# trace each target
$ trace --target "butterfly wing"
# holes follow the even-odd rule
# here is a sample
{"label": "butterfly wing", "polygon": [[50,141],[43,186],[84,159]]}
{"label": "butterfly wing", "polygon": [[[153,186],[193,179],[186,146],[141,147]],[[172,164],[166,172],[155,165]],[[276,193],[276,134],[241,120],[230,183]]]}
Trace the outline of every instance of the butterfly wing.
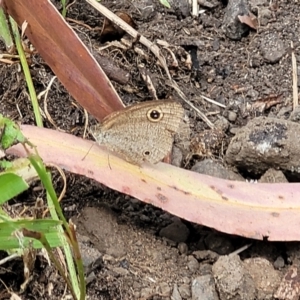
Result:
{"label": "butterfly wing", "polygon": [[140,165],[142,163],[146,161],[154,164],[160,161],[171,151],[173,140],[173,133],[167,130],[163,129],[157,124],[150,124],[147,122],[139,122],[139,124],[128,124],[126,128],[122,128],[123,132],[120,134],[115,131],[107,132],[107,140],[104,140],[104,145],[110,150],[118,153],[124,157],[129,162]]}
{"label": "butterfly wing", "polygon": [[108,116],[98,128],[97,132],[93,132],[95,139],[100,143],[105,145],[108,149],[116,152],[124,156],[127,161],[138,165],[146,161],[152,163],[156,163],[160,161],[171,151],[174,135],[177,132],[183,116],[184,110],[180,104],[173,101],[151,101],[138,104]]}

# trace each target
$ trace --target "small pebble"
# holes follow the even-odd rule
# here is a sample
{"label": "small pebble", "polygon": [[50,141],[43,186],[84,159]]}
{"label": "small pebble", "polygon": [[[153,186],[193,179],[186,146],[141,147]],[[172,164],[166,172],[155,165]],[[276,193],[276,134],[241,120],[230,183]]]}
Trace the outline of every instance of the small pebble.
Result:
{"label": "small pebble", "polygon": [[129,274],[129,271],[128,270],[121,267],[116,267],[112,268],[112,271],[118,275],[123,276],[125,276]]}
{"label": "small pebble", "polygon": [[262,8],[259,13],[260,19],[260,26],[266,26],[272,18],[273,17],[272,15],[272,11],[267,8]]}
{"label": "small pebble", "polygon": [[279,271],[275,270],[273,265],[266,259],[261,257],[257,257],[253,258],[249,258],[244,260],[244,264],[254,282],[257,292],[255,300],[269,300],[274,299],[273,296],[274,292],[278,287],[281,281],[281,277]]}
{"label": "small pebble", "polygon": [[208,249],[221,255],[229,254],[230,253],[234,251],[234,247],[232,245],[231,241],[227,236],[219,234],[211,233],[213,234],[209,234],[205,239],[205,243]]}
{"label": "small pebble", "polygon": [[198,270],[199,270],[199,264],[195,257],[193,256],[189,256],[188,259],[189,261],[187,265],[190,271],[194,273]]}
{"label": "small pebble", "polygon": [[280,269],[284,268],[285,264],[285,263],[284,259],[280,256],[275,260],[274,264],[273,264],[275,269]]}
{"label": "small pebble", "polygon": [[300,123],[300,110],[299,106],[296,106],[294,110],[292,111],[290,116],[289,119],[291,121],[295,122]]}
{"label": "small pebble", "polygon": [[188,250],[188,247],[186,243],[184,243],[182,242],[178,244],[178,249],[181,254],[187,254]]}
{"label": "small pebble", "polygon": [[232,111],[228,111],[228,120],[231,122],[235,122],[237,118],[237,113]]}
{"label": "small pebble", "polygon": [[225,256],[220,256],[216,263],[215,262],[212,268],[212,271],[218,293],[221,300],[230,299],[250,300],[254,300],[256,296],[256,290],[254,282],[248,270],[244,267],[243,263],[238,255],[223,255]]}
{"label": "small pebble", "polygon": [[219,257],[219,255],[217,253],[210,250],[196,250],[198,251],[193,251],[193,253],[192,253],[196,258],[199,262],[205,261],[214,263]]}
{"label": "small pebble", "polygon": [[169,283],[163,282],[159,284],[159,289],[162,296],[163,297],[170,297],[171,293],[171,287],[167,284]]}
{"label": "small pebble", "polygon": [[172,291],[168,284],[165,282],[161,282],[159,285],[160,292],[163,298],[164,297],[170,297]]}
{"label": "small pebble", "polygon": [[154,288],[145,288],[141,290],[140,294],[140,298],[145,299],[150,299],[150,297],[152,297],[155,292],[153,289]]}
{"label": "small pebble", "polygon": [[279,34],[275,32],[270,33],[265,35],[261,35],[261,42],[260,49],[263,56],[266,61],[270,63],[275,63],[279,62],[281,58],[285,55],[286,51],[287,51],[284,43]]}
{"label": "small pebble", "polygon": [[214,278],[210,275],[203,275],[205,276],[200,276],[195,278],[192,283],[192,300],[218,300],[219,298],[215,289]]}
{"label": "small pebble", "polygon": [[159,235],[159,236],[164,237],[170,240],[178,243],[186,241],[189,235],[189,230],[185,224],[183,224],[179,219],[171,224],[160,230]]}
{"label": "small pebble", "polygon": [[206,160],[199,161],[195,163],[195,165],[190,169],[194,172],[204,174],[215,177],[231,180],[244,181],[243,177],[229,169],[224,167],[221,163],[218,162],[211,159],[204,159]]}
{"label": "small pebble", "polygon": [[177,284],[174,284],[173,290],[171,298],[173,300],[182,300],[182,298],[178,290],[178,288]]}
{"label": "small pebble", "polygon": [[187,299],[189,299],[191,296],[191,290],[190,285],[186,284],[183,284],[179,286],[179,292],[182,298]]}

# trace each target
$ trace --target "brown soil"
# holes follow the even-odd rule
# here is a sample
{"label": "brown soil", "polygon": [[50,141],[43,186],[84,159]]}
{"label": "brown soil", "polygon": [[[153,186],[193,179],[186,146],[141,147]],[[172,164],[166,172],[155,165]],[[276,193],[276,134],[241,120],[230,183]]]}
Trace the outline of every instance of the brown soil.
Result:
{"label": "brown soil", "polygon": [[[90,268],[88,291],[89,299],[273,299],[280,283],[292,264],[296,268],[300,265],[299,243],[273,243],[249,240],[219,233],[207,228],[181,220],[165,212],[107,188],[95,182],[72,174],[67,174],[68,188],[62,204],[67,217],[77,224],[85,264]],[[259,29],[246,31],[241,39],[234,40],[224,33],[226,5],[217,1],[208,1],[213,8],[201,7],[206,10],[196,18],[191,17],[182,1],[173,1],[171,10],[165,9],[158,1],[145,0],[141,1],[101,1],[114,12],[121,11],[131,15],[140,33],[152,41],[161,40],[170,44],[163,52],[167,59],[171,74],[187,97],[217,127],[216,144],[203,143],[208,127],[189,106],[185,106],[191,125],[194,157],[186,165],[196,171],[205,169],[204,165],[199,165],[208,155],[215,166],[219,164],[224,169],[216,168],[212,176],[240,179],[257,179],[272,166],[272,159],[264,169],[249,170],[244,166],[226,165],[225,153],[230,142],[239,129],[257,116],[274,117],[285,120],[290,117],[292,110],[292,89],[291,40],[294,44],[296,56],[299,64],[300,5],[295,1],[283,0],[269,7],[270,1],[249,0],[252,11],[259,19]],[[103,18],[85,2],[77,1],[68,10],[69,23],[90,49],[96,52],[102,47],[101,54],[107,57],[119,68],[130,75],[126,83],[112,82],[126,105],[152,98],[140,73],[142,63],[152,79],[158,98],[178,97],[170,86],[152,54],[138,43],[133,47],[120,48],[126,44],[119,41],[105,48],[101,41],[100,34]],[[0,113],[17,121],[27,124],[34,124],[34,118],[24,79],[17,63],[12,65],[0,63]],[[61,84],[56,81],[48,94],[48,111],[57,126],[76,135],[82,135],[84,124],[84,112],[74,101]],[[30,281],[24,293],[19,295],[23,299],[61,299],[65,288],[61,279],[43,258],[38,258]],[[18,294],[23,280],[23,266],[21,260],[15,260],[0,266],[0,278],[10,290]],[[32,58],[31,70],[37,93],[43,92],[54,74],[36,53]],[[37,187],[13,200],[12,205],[21,202],[32,205],[36,198],[44,196]],[[236,256],[225,256],[249,243],[253,245]],[[0,282],[0,299],[7,299],[11,296]],[[225,108],[207,102],[200,95],[208,97],[225,106]],[[276,297],[282,299],[299,299],[296,289],[298,283],[296,279],[292,288],[296,294],[295,298]],[[54,175],[57,191],[62,187],[58,176]],[[281,181],[285,175],[290,179],[290,173],[283,170]],[[45,119],[45,126],[53,128],[49,120]],[[211,165],[204,173],[211,174]],[[240,174],[231,174],[236,167]],[[177,66],[172,58],[171,52],[175,55]],[[52,1],[60,8],[59,1]],[[6,49],[0,44],[2,53]],[[1,258],[7,255],[2,253]]]}

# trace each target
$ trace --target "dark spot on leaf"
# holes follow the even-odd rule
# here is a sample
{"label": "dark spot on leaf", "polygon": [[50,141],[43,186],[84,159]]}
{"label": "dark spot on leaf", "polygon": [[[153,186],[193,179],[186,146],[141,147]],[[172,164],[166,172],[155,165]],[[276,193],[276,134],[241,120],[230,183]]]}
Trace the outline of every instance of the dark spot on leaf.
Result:
{"label": "dark spot on leaf", "polygon": [[273,212],[270,214],[274,217],[278,218],[280,215],[280,214],[276,212]]}
{"label": "dark spot on leaf", "polygon": [[160,193],[159,192],[156,196],[159,201],[164,203],[168,201],[168,198],[162,194]]}

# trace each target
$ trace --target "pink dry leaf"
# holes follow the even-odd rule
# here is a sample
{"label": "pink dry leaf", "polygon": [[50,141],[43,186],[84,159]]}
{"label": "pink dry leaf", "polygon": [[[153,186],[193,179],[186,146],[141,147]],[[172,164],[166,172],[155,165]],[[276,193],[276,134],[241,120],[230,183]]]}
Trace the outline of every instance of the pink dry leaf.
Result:
{"label": "pink dry leaf", "polygon": [[[54,163],[68,171],[86,176],[114,189],[161,208],[168,212],[184,219],[228,233],[256,239],[266,238],[273,241],[293,241],[300,240],[300,184],[296,183],[268,184],[229,181],[200,174],[162,163],[155,165],[146,165],[139,167],[128,163],[95,144],[91,149],[92,142],[67,134],[48,129],[44,129],[24,124],[21,128],[24,135],[34,144],[45,163]],[[11,148],[8,152],[20,156],[27,156],[21,144]]]}

